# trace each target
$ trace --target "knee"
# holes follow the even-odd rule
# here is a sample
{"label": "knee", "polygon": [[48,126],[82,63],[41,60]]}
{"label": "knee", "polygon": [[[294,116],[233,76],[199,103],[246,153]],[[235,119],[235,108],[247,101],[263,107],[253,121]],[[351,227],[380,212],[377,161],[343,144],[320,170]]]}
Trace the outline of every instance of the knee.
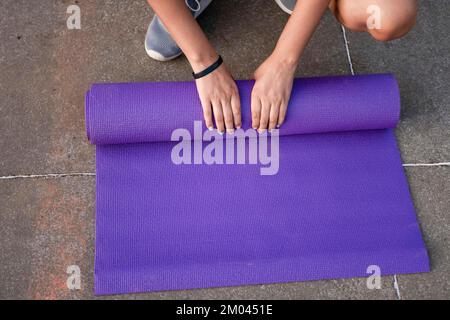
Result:
{"label": "knee", "polygon": [[361,7],[357,1],[345,0],[333,0],[331,3],[331,8],[336,17],[342,25],[349,29],[353,31],[366,31],[367,29],[366,20],[367,22],[367,15],[365,11]]}
{"label": "knee", "polygon": [[400,1],[405,3],[403,6],[398,6],[391,9],[385,9],[386,13],[381,10],[380,20],[380,24],[371,28],[368,24],[368,31],[372,36],[375,39],[379,41],[388,41],[400,38],[407,34],[414,26],[416,21],[417,11],[415,1]]}
{"label": "knee", "polygon": [[376,4],[372,4],[371,0],[367,6],[363,2],[344,0],[337,1],[335,13],[341,23],[346,27],[354,31],[367,31],[375,39],[381,41],[387,41],[399,38],[403,36],[411,30],[415,24],[417,12],[416,0],[396,0],[395,2],[389,1],[372,1]]}

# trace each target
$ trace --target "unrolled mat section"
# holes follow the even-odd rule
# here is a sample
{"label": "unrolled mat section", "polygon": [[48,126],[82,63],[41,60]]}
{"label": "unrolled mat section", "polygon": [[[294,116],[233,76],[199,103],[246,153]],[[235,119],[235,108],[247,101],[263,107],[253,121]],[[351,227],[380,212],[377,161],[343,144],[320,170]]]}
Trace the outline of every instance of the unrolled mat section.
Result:
{"label": "unrolled mat section", "polygon": [[243,128],[232,137],[208,131],[201,123],[202,113],[194,82],[111,84],[94,84],[86,96],[86,127],[89,140],[96,145],[97,175],[95,285],[95,294],[109,294],[314,280],[336,278],[365,277],[377,269],[383,275],[429,271],[428,259],[409,192],[393,130],[399,120],[400,108],[398,86],[393,75],[367,75],[363,76],[295,79],[286,121],[277,133],[259,135],[251,129],[250,99],[253,81],[238,81],[242,107]]}

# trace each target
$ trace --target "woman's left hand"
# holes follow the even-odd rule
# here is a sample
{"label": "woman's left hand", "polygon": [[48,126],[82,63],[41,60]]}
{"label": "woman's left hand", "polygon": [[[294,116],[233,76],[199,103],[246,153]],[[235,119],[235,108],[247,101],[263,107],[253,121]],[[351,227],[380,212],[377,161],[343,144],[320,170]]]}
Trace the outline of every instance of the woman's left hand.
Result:
{"label": "woman's left hand", "polygon": [[271,130],[277,128],[284,122],[291,93],[293,82],[297,62],[290,61],[280,58],[273,52],[258,68],[254,73],[255,83],[252,91],[251,100],[252,122],[252,127],[262,133],[267,129]]}

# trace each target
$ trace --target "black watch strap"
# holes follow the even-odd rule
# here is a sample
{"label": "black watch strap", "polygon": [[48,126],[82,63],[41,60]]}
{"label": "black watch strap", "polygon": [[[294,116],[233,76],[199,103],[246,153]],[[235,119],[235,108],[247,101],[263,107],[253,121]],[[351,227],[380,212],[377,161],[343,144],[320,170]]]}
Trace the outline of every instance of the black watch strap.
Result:
{"label": "black watch strap", "polygon": [[219,54],[219,56],[216,62],[215,62],[210,66],[205,69],[204,70],[197,73],[192,72],[194,79],[198,79],[203,77],[209,74],[218,68],[223,62],[223,60],[221,56]]}

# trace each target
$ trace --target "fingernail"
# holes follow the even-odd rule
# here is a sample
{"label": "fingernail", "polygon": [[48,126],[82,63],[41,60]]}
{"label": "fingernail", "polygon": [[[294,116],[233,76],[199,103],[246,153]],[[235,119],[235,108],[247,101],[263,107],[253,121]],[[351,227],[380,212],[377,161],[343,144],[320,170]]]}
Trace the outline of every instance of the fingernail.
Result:
{"label": "fingernail", "polygon": [[213,127],[209,127],[208,129],[209,131],[213,131],[215,129]]}
{"label": "fingernail", "polygon": [[266,129],[258,129],[258,132],[261,134],[265,133]]}
{"label": "fingernail", "polygon": [[227,133],[229,134],[233,134],[234,133],[234,129],[227,129]]}
{"label": "fingernail", "polygon": [[241,129],[241,125],[237,126],[236,125],[236,129]]}
{"label": "fingernail", "polygon": [[282,126],[280,125],[275,126],[278,128],[279,128]]}
{"label": "fingernail", "polygon": [[225,134],[224,133],[223,131],[217,130],[217,132],[221,135]]}

